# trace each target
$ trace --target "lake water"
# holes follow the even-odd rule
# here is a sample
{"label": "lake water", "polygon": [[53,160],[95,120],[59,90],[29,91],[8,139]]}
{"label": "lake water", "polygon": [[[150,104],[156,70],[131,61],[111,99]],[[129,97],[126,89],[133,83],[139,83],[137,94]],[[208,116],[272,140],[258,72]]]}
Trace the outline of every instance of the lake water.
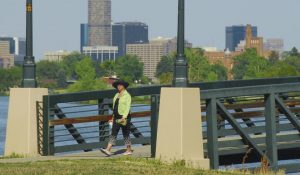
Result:
{"label": "lake water", "polygon": [[9,98],[7,97],[0,96],[0,155],[3,155],[4,151],[5,140],[6,130],[6,125],[8,109],[8,102]]}

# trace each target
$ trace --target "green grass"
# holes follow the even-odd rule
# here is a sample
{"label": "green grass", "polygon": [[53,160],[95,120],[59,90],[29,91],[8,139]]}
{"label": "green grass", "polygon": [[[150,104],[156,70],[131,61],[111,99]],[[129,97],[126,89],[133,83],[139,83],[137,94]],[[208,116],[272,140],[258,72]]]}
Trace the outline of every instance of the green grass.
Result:
{"label": "green grass", "polygon": [[18,154],[15,153],[10,154],[12,155],[0,157],[0,159],[5,159],[18,158],[23,158],[27,156]]}
{"label": "green grass", "polygon": [[13,174],[16,175],[26,175],[37,174],[58,175],[77,174],[86,175],[128,175],[165,175],[227,175],[242,174],[238,173],[215,171],[206,171],[187,168],[182,164],[176,163],[172,165],[163,164],[159,161],[151,159],[133,158],[118,158],[116,159],[111,159],[89,160],[65,160],[49,161],[45,161],[26,163],[0,164],[0,174],[7,175]]}

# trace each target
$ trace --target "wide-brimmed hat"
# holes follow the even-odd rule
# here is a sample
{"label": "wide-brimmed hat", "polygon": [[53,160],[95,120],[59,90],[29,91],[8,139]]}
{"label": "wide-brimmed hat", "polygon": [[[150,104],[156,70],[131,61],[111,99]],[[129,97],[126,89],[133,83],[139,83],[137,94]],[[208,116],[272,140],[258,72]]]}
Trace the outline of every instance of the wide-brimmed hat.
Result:
{"label": "wide-brimmed hat", "polygon": [[123,85],[125,89],[129,86],[129,83],[123,80],[116,80],[112,85],[113,87],[117,89],[118,85]]}

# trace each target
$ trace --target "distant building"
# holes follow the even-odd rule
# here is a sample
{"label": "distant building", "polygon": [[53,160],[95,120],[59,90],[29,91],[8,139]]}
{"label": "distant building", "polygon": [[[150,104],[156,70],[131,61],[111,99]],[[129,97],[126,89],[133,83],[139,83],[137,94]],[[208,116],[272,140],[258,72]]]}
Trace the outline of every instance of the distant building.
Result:
{"label": "distant building", "polygon": [[[174,38],[170,39],[169,39],[166,46],[166,54],[169,54],[173,52],[177,52],[177,37]],[[185,48],[191,48],[193,47],[192,43],[189,43],[186,39],[185,42]]]}
{"label": "distant building", "polygon": [[111,0],[88,0],[88,45],[91,46],[111,46],[112,42],[112,38],[111,17]]}
{"label": "distant building", "polygon": [[89,42],[88,37],[89,36],[88,29],[88,24],[81,24],[80,27],[80,51],[82,54],[83,48],[83,47],[88,46],[88,40]]}
{"label": "distant building", "polygon": [[202,47],[203,50],[207,52],[216,52],[217,51],[217,47]]}
{"label": "distant building", "polygon": [[262,57],[268,58],[270,52],[264,50],[263,42],[263,38],[261,37],[253,36],[253,30],[252,32],[253,27],[251,25],[247,25],[246,28],[245,39],[241,40],[234,49],[236,51],[231,52],[228,47],[225,51],[205,51],[204,55],[208,58],[209,62],[213,64],[216,63],[220,63],[226,67],[229,71],[228,78],[232,80],[232,76],[230,73],[233,67],[234,62],[233,58],[243,53],[246,49],[250,48],[254,48],[257,50],[257,54]]}
{"label": "distant building", "polygon": [[148,27],[145,23],[137,22],[123,22],[119,23],[116,23],[112,25],[112,45],[114,46],[118,46],[118,56],[122,56],[126,54],[126,44],[144,44],[149,42],[148,35]]}
{"label": "distant building", "polygon": [[22,65],[24,61],[24,58],[26,54],[26,39],[24,38],[14,37],[15,45],[15,50],[14,55],[15,53],[14,61],[15,65]]}
{"label": "distant building", "polygon": [[103,63],[105,61],[115,61],[118,53],[118,47],[114,46],[85,46],[87,47],[83,47],[83,51],[82,53],[91,57],[94,61],[99,61],[97,62]]}
{"label": "distant building", "polygon": [[[235,51],[235,49],[238,45],[241,42],[239,41],[245,40],[246,34],[246,27],[248,26],[241,25],[239,26],[232,26],[226,27],[226,49],[229,49],[229,51]],[[257,37],[257,28],[256,26],[252,26],[252,35],[253,37]]]}
{"label": "distant building", "polygon": [[45,60],[58,62],[63,60],[64,57],[71,54],[71,52],[63,50],[58,50],[60,51],[47,52],[44,54],[44,58]]}
{"label": "distant building", "polygon": [[9,68],[14,66],[14,54],[11,54],[11,42],[9,40],[3,41],[3,40],[1,41],[0,39],[0,68]]}
{"label": "distant building", "polygon": [[264,49],[267,51],[275,51],[279,53],[282,53],[284,50],[284,40],[282,39],[277,39],[273,38],[271,39],[267,39],[265,43],[264,44]]}
{"label": "distant building", "polygon": [[[144,75],[153,80],[155,80],[156,69],[158,64],[163,56],[170,54],[168,53],[176,52],[177,47],[175,47],[177,42],[176,38],[170,39],[172,38],[167,38],[160,37],[153,39],[147,44],[128,44],[127,46],[126,53],[132,55],[136,55],[139,59],[140,57],[141,61],[144,65]],[[191,46],[191,44],[187,42],[186,41],[186,46]]]}
{"label": "distant building", "polygon": [[17,64],[22,65],[24,60],[24,58],[26,54],[26,40],[25,38],[13,37],[0,37],[0,41],[7,41],[9,44],[9,53],[13,55],[14,55],[14,64]]}

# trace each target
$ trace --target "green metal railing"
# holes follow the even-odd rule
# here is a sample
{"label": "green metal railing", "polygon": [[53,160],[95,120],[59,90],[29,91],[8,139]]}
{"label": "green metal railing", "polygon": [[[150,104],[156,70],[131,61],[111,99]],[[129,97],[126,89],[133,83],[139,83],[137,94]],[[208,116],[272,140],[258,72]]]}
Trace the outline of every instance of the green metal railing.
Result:
{"label": "green metal railing", "polygon": [[[190,87],[196,87],[201,89],[202,115],[202,119],[205,154],[210,160],[211,168],[216,169],[221,165],[241,164],[244,156],[248,157],[244,163],[259,162],[261,157],[266,157],[269,162],[270,167],[274,169],[285,168],[289,171],[299,171],[300,164],[292,164],[290,163],[283,165],[277,162],[286,159],[300,159],[300,154],[295,154],[295,150],[299,152],[300,148],[299,122],[300,104],[300,77],[291,77],[289,78],[259,79],[253,80],[227,81],[221,82],[199,83],[190,84]],[[109,133],[109,129],[107,123],[107,118],[111,111],[111,100],[116,92],[115,90],[109,90],[105,91],[100,91],[44,96],[43,103],[43,120],[39,120],[43,125],[41,134],[42,138],[40,147],[43,155],[53,155],[57,153],[82,150],[89,151],[106,145]],[[147,97],[147,101],[143,100],[143,105],[135,105],[131,108],[136,108],[135,117],[139,117],[133,122],[132,131],[134,144],[151,144],[151,155],[155,157],[156,134],[159,109],[159,99],[160,89],[167,86],[151,86],[147,87],[133,88],[128,90],[135,99]],[[72,144],[61,145],[58,143],[63,142],[72,141]],[[122,140],[118,140],[117,144],[122,146]],[[146,111],[141,108],[149,106]],[[64,134],[60,134],[60,130],[64,130]],[[136,104],[141,103],[136,100]]]}

